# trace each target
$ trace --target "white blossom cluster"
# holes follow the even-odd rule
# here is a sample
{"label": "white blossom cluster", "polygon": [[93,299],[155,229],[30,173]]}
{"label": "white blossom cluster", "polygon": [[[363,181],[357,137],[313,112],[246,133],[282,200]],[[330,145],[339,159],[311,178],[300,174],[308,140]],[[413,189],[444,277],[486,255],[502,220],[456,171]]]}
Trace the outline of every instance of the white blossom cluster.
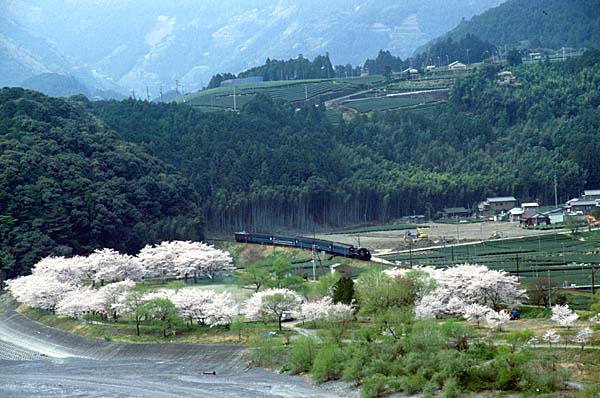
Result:
{"label": "white blossom cluster", "polygon": [[[474,304],[497,311],[502,307],[512,307],[518,305],[525,296],[525,291],[519,288],[518,279],[503,270],[491,270],[482,265],[463,264],[443,269],[435,269],[427,267],[420,268],[429,274],[435,281],[435,288],[429,293],[424,295],[416,305],[415,312],[418,318],[433,318],[441,316],[464,316],[468,306]],[[481,320],[485,317],[482,308],[475,308],[470,310],[482,313]]]}
{"label": "white blossom cluster", "polygon": [[302,304],[301,309],[301,316],[304,320],[311,321],[342,322],[346,322],[352,320],[354,316],[354,311],[351,305],[340,303],[333,303],[332,298],[327,296],[320,300]]}
{"label": "white blossom cluster", "polygon": [[[110,249],[97,250],[88,256],[60,257],[47,257],[39,261],[32,269],[31,275],[21,277],[7,282],[8,289],[17,300],[35,308],[55,311],[60,314],[78,317],[87,312],[91,312],[114,316],[123,310],[126,294],[136,281],[145,277],[160,276],[183,277],[192,275],[201,278],[213,278],[217,276],[231,273],[234,268],[230,254],[200,242],[173,241],[154,246],[147,246],[136,256],[125,255]],[[237,308],[225,295],[215,295],[211,299],[213,303],[220,303],[231,312],[237,312]],[[229,314],[208,314],[207,322],[218,324],[231,317]],[[103,286],[94,289],[99,284]]]}
{"label": "white blossom cluster", "polygon": [[569,328],[576,322],[579,317],[574,311],[570,309],[568,305],[557,305],[552,308],[552,313],[551,320],[557,323],[561,326]]}

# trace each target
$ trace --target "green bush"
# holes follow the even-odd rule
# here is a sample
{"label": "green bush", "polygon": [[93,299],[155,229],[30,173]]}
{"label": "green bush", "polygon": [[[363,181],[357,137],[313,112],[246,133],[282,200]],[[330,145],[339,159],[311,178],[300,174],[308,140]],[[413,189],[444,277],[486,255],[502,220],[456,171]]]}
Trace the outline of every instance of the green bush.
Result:
{"label": "green bush", "polygon": [[388,381],[388,377],[380,373],[376,373],[363,380],[363,383],[361,391],[361,398],[378,398],[383,396],[388,390],[387,385]]}
{"label": "green bush", "polygon": [[389,381],[390,387],[393,391],[400,391],[404,392],[408,394],[414,394],[423,390],[424,386],[428,383],[427,379],[421,374],[416,374],[412,375],[402,376]]}
{"label": "green bush", "polygon": [[314,382],[325,382],[325,381],[338,379],[341,377],[345,363],[345,356],[342,350],[337,345],[325,345],[320,349],[315,358],[311,371],[311,376]]}
{"label": "green bush", "polygon": [[443,391],[441,395],[441,398],[456,398],[460,397],[460,389],[457,381],[453,378],[449,378],[444,382]]}
{"label": "green bush", "polygon": [[302,373],[309,372],[313,365],[314,360],[318,351],[317,344],[314,338],[310,337],[302,337],[293,342],[291,350],[291,355],[290,368],[293,373]]}
{"label": "green bush", "polygon": [[342,375],[342,379],[347,382],[352,382],[359,385],[365,375],[365,371],[373,358],[373,353],[369,346],[365,344],[356,344],[347,346],[347,361]]}
{"label": "green bush", "polygon": [[278,340],[269,338],[263,338],[254,344],[250,352],[252,362],[258,366],[263,367],[272,368],[281,365],[286,362],[285,359],[287,351],[287,348],[281,344]]}

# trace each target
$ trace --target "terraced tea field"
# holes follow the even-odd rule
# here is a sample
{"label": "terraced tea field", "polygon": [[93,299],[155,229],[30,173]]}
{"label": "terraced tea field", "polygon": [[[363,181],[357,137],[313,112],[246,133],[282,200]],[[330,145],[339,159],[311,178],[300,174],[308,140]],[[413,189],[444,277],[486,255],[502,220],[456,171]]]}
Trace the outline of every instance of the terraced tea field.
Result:
{"label": "terraced tea field", "polygon": [[408,108],[423,105],[431,105],[440,101],[432,98],[420,98],[398,97],[373,97],[363,99],[347,101],[342,104],[345,106],[354,109],[361,113],[365,113],[377,111],[385,111],[395,109]]}
{"label": "terraced tea field", "polygon": [[[467,262],[484,264],[495,269],[503,269],[521,277],[525,283],[540,277],[549,277],[558,285],[568,287],[572,285],[581,286],[592,286],[592,268],[590,264],[595,264],[597,272],[600,259],[600,232],[596,231],[579,234],[550,234],[511,239],[491,240],[476,244],[468,244],[453,246],[439,246],[425,250],[416,250],[411,252],[385,256],[381,256],[391,261],[399,261],[405,264],[444,267],[454,264]],[[597,279],[594,284],[599,284]]]}

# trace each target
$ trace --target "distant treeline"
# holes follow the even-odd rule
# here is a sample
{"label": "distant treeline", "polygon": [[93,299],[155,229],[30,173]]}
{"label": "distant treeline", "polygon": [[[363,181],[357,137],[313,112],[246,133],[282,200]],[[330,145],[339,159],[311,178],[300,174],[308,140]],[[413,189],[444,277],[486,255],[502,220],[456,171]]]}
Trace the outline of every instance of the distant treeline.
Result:
{"label": "distant treeline", "polygon": [[459,81],[451,93],[451,103],[422,113],[392,112],[330,124],[322,108],[306,107],[297,111],[290,105],[260,95],[238,113],[202,113],[189,107],[172,104],[155,105],[138,101],[90,103],[90,109],[119,133],[122,139],[138,143],[152,154],[173,165],[190,180],[201,198],[207,227],[216,230],[268,230],[286,228],[310,230],[314,227],[368,222],[386,222],[413,212],[433,214],[447,206],[472,206],[489,195],[514,195],[522,200],[538,200],[545,204],[553,202],[553,177],[558,176],[560,201],[575,196],[584,188],[600,186],[600,167],[595,154],[600,153],[600,99],[595,82],[600,78],[600,57],[598,52],[589,52],[583,57],[563,63],[542,63],[531,66],[516,66],[512,70],[519,84],[512,86],[499,85],[500,66],[485,64],[470,76]]}
{"label": "distant treeline", "polygon": [[443,66],[457,60],[466,63],[473,63],[480,62],[492,55],[497,50],[492,44],[482,41],[475,36],[469,34],[457,41],[447,38],[435,43],[426,51],[414,57],[403,60],[399,57],[394,56],[388,51],[381,50],[375,59],[367,59],[363,66],[341,65],[332,66],[329,55],[318,56],[312,61],[300,55],[298,58],[285,61],[267,59],[264,65],[247,70],[236,75],[231,73],[217,74],[212,77],[207,88],[209,89],[219,87],[223,81],[232,79],[259,76],[266,81],[313,79],[354,77],[359,76],[364,72],[374,75],[384,75],[402,71],[409,68],[423,68],[429,65]]}

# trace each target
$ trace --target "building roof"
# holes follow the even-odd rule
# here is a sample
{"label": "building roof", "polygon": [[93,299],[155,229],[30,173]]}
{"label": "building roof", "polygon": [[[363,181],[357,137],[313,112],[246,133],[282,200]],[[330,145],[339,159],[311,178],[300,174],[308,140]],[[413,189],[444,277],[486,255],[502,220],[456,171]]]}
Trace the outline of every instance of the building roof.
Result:
{"label": "building roof", "polygon": [[522,202],[521,207],[525,208],[526,207],[539,207],[539,204],[535,202],[530,202],[532,203],[523,203]]}
{"label": "building roof", "polygon": [[598,204],[599,203],[595,200],[576,200],[578,201],[573,201],[569,204],[572,206],[597,206]]}
{"label": "building roof", "polygon": [[596,190],[584,190],[584,196],[600,196],[600,189]]}
{"label": "building roof", "polygon": [[487,202],[491,203],[500,202],[509,202],[513,201],[516,202],[516,200],[515,198],[511,196],[512,197],[497,197],[487,198]]}
{"label": "building roof", "polygon": [[453,62],[448,65],[449,67],[458,66],[466,66],[465,64],[460,62],[461,61],[455,61]]}
{"label": "building roof", "polygon": [[444,208],[443,211],[448,214],[465,213],[470,213],[470,210],[463,207],[454,207],[450,208]]}
{"label": "building roof", "polygon": [[520,208],[514,208],[510,210],[509,209],[508,214],[513,215],[522,215],[524,213],[524,209]]}

